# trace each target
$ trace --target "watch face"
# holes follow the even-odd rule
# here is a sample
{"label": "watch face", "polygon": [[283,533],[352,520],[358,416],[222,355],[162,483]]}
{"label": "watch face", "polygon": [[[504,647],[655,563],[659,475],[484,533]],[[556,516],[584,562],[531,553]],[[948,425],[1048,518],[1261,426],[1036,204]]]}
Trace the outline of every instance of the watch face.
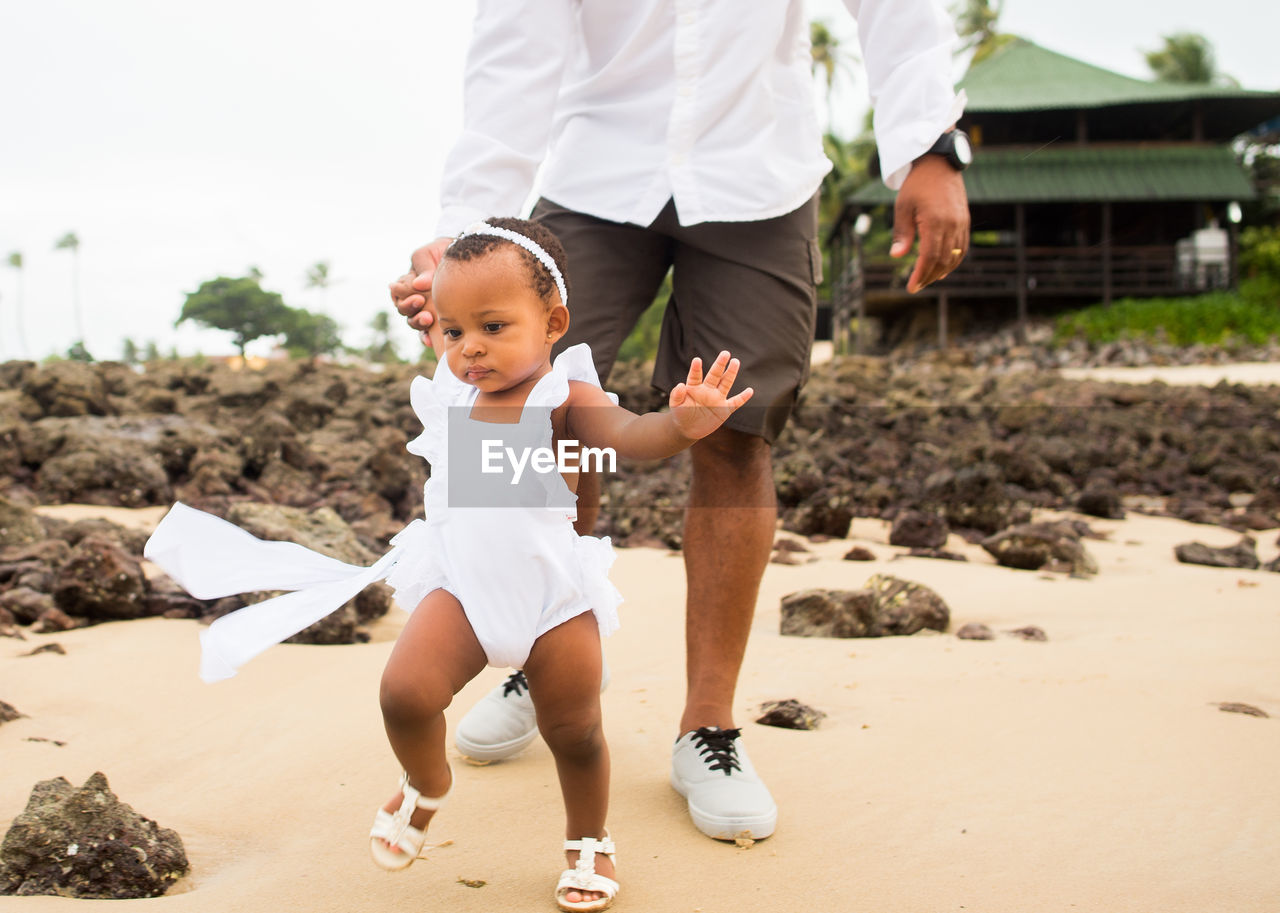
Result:
{"label": "watch face", "polygon": [[957,159],[963,166],[967,166],[972,162],[973,158],[972,150],[970,144],[966,135],[960,131],[956,131],[955,135],[953,148]]}

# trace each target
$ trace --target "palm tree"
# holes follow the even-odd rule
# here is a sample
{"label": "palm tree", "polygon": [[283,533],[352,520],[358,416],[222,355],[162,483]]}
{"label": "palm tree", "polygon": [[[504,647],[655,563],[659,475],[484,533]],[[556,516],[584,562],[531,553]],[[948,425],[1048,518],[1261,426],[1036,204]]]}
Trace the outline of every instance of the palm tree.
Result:
{"label": "palm tree", "polygon": [[834,99],[834,84],[838,74],[842,73],[851,79],[855,78],[857,57],[847,51],[825,22],[820,20],[810,22],[811,73],[816,77],[821,73],[825,86],[829,123],[832,115]]}
{"label": "palm tree", "polygon": [[15,251],[10,253],[7,261],[9,266],[17,271],[17,296],[15,310],[16,325],[19,353],[25,357],[27,353],[24,324],[24,276],[23,272],[24,260],[21,252]]}
{"label": "palm tree", "polygon": [[1204,84],[1235,85],[1237,80],[1218,72],[1213,47],[1204,36],[1194,33],[1175,33],[1163,37],[1164,47],[1145,53],[1146,62],[1158,80],[1164,82]]}
{"label": "palm tree", "polygon": [[54,250],[66,249],[71,251],[72,257],[72,267],[73,309],[78,342],[83,343],[85,336],[80,304],[79,283],[78,253],[80,242],[75,232],[68,232],[55,243]]}
{"label": "palm tree", "polygon": [[974,51],[970,64],[977,63],[984,59],[997,49],[1012,39],[1012,35],[1000,33],[997,27],[1004,0],[982,0],[963,0],[953,11],[958,36],[962,39],[960,52]]}
{"label": "palm tree", "polygon": [[320,290],[320,310],[324,312],[327,289],[334,283],[330,274],[330,265],[328,261],[319,261],[306,272],[306,288],[316,288]]}

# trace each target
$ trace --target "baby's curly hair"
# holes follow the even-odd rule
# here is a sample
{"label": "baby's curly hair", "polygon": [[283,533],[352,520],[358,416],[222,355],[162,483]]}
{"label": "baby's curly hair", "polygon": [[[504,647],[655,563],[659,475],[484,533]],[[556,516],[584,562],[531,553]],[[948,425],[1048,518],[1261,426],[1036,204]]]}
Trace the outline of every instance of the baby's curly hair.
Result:
{"label": "baby's curly hair", "polygon": [[[555,299],[557,287],[549,271],[534,255],[524,248],[506,239],[492,235],[477,234],[460,237],[447,248],[442,258],[442,262],[447,260],[470,261],[483,256],[503,246],[511,248],[518,252],[526,266],[532,289],[550,309]],[[566,287],[566,292],[570,288],[567,267],[567,257],[557,237],[541,223],[522,219],[501,217],[486,219],[487,224],[521,234],[533,241],[551,257],[560,271]]]}

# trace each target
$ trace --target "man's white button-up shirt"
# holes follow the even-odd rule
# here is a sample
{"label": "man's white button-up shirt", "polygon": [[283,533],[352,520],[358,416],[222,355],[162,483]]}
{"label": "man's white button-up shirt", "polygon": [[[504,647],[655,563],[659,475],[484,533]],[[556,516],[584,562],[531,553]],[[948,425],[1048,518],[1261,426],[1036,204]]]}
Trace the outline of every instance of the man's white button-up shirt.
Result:
{"label": "man's white button-up shirt", "polygon": [[[484,216],[519,214],[543,162],[539,193],[562,206],[612,221],[648,225],[672,199],[681,223],[760,220],[791,212],[812,196],[830,167],[822,149],[803,0],[479,0],[464,81],[464,130],[445,161],[438,235],[449,236]],[[936,0],[844,0],[857,22],[875,113],[875,129],[886,184],[896,189],[917,158],[959,117],[963,104],[950,79],[955,32]]]}

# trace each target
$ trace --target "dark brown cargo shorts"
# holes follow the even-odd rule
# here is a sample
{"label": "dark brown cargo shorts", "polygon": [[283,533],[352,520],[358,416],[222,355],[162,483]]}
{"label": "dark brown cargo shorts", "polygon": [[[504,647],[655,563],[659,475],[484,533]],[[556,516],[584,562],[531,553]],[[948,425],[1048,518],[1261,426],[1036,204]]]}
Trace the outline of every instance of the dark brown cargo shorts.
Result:
{"label": "dark brown cargo shorts", "polygon": [[673,202],[667,205],[650,227],[611,222],[569,210],[543,198],[531,215],[555,233],[566,250],[570,285],[570,329],[555,351],[584,341],[590,345],[602,384],[606,381],[622,343],[653,299],[669,268],[673,270],[673,292],[664,317],[652,381],[664,393],[686,379],[691,358],[701,357],[705,369],[723,349],[742,362],[734,393],[748,386],[755,388],[752,400],[728,419],[726,425],[773,442],[784,426],[807,374],[816,313],[816,284],[821,281],[821,254],[817,241],[817,196],[793,212],[773,219],[750,222],[712,222],[680,227]]}

